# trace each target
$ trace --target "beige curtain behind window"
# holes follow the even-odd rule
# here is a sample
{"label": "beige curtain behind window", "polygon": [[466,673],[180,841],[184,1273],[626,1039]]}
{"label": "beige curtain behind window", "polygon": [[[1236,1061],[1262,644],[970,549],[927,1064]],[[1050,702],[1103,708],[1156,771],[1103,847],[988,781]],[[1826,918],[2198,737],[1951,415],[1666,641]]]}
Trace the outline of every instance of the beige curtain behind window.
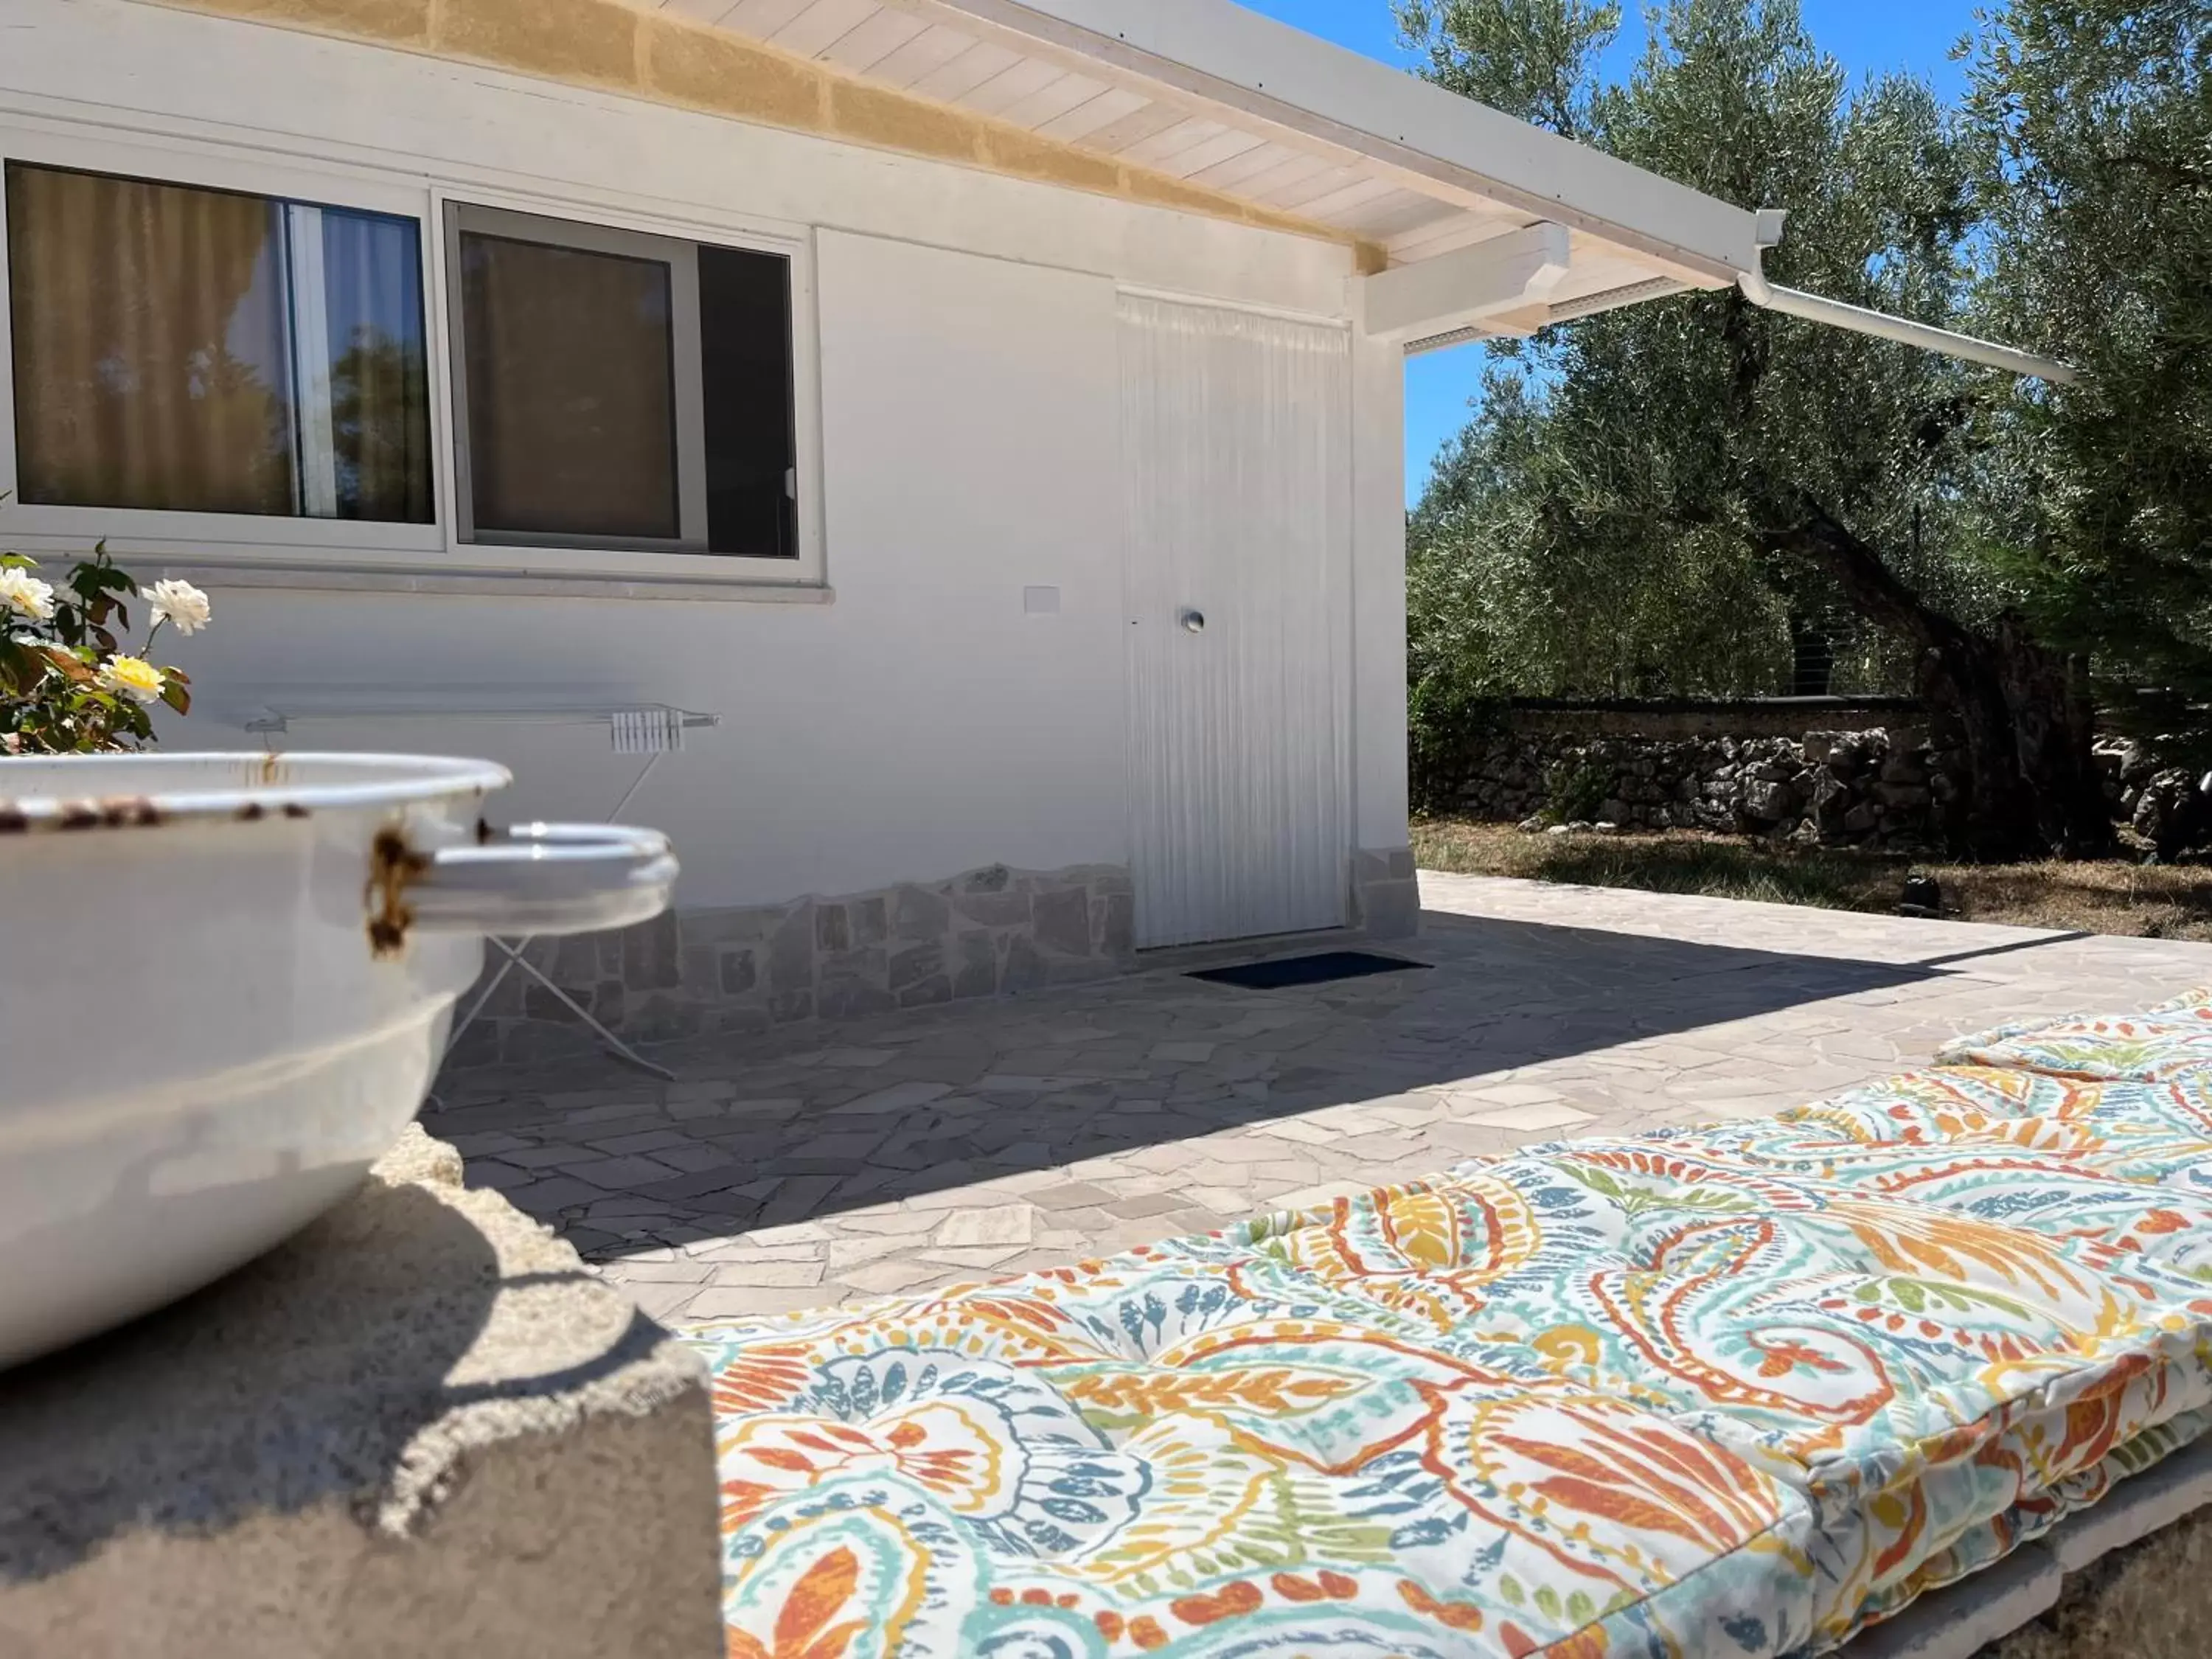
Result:
{"label": "beige curtain behind window", "polygon": [[20,490],[26,502],[281,514],[295,510],[278,204],[251,197],[9,164],[6,185]]}
{"label": "beige curtain behind window", "polygon": [[672,540],[679,535],[669,268],[665,263],[471,234],[461,243],[470,470],[475,525],[479,532]]}

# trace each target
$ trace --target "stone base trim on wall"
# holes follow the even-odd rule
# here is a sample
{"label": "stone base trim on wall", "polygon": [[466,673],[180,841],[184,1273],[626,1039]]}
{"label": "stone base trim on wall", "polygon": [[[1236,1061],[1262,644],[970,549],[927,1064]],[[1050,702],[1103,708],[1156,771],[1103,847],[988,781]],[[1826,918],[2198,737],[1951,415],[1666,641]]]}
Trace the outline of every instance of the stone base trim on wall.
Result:
{"label": "stone base trim on wall", "polygon": [[1412,939],[1419,933],[1421,905],[1413,855],[1409,847],[1357,852],[1352,860],[1353,926],[1372,939]]}
{"label": "stone base trim on wall", "polygon": [[[1126,869],[1105,865],[1035,873],[995,865],[944,882],[902,884],[836,898],[809,897],[781,905],[675,912],[618,933],[532,942],[525,957],[617,1035],[641,1042],[758,1030],[811,1019],[844,1019],[1112,977],[1133,964],[1133,895]],[[512,969],[452,1053],[450,1066],[542,1060],[593,1052],[597,1040],[544,984]],[[459,1005],[467,1011],[503,958],[489,951],[485,977]]]}

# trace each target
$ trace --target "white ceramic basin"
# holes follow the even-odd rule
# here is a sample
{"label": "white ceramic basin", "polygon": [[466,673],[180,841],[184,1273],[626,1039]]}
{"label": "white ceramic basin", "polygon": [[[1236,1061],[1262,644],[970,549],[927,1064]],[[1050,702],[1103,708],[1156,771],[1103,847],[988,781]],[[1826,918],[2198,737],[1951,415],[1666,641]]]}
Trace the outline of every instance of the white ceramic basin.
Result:
{"label": "white ceramic basin", "polygon": [[454,1000],[478,975],[484,933],[577,933],[643,921],[665,908],[677,868],[664,837],[647,830],[533,825],[494,833],[479,818],[484,798],[510,777],[489,762],[407,757],[222,754],[0,759],[0,1365],[51,1350],[185,1295],[276,1243],[349,1193],[416,1113],[439,1062]]}

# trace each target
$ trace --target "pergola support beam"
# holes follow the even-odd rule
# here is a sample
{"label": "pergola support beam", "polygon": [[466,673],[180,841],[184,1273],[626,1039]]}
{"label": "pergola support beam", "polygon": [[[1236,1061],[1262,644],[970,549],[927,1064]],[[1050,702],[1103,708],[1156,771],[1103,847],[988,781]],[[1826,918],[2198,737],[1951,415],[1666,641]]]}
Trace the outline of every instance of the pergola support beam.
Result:
{"label": "pergola support beam", "polygon": [[1521,317],[1542,313],[1571,263],[1569,232],[1562,224],[1542,222],[1425,260],[1363,278],[1364,331],[1376,339],[1401,343],[1474,326],[1498,332],[1522,332]]}

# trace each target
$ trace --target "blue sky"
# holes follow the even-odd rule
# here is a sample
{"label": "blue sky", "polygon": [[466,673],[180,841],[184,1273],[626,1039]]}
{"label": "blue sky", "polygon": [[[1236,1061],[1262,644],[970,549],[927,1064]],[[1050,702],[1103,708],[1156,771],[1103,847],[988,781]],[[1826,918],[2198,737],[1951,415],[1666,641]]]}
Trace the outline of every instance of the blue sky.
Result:
{"label": "blue sky", "polygon": [[[1972,0],[1803,0],[1804,15],[1812,37],[1857,75],[1904,68],[1926,76],[1947,95],[1961,88],[1960,66],[1949,61],[1949,48],[1972,25]],[[1407,488],[1409,501],[1419,494],[1436,451],[1465,423],[1468,401],[1478,386],[1484,354],[1479,346],[1428,355],[1409,361],[1407,392]],[[1388,0],[1243,0],[1241,3],[1373,57],[1395,63],[1408,61],[1397,45]],[[1617,72],[1633,62],[1643,48],[1637,0],[1626,0],[1631,20],[1613,49]]]}

